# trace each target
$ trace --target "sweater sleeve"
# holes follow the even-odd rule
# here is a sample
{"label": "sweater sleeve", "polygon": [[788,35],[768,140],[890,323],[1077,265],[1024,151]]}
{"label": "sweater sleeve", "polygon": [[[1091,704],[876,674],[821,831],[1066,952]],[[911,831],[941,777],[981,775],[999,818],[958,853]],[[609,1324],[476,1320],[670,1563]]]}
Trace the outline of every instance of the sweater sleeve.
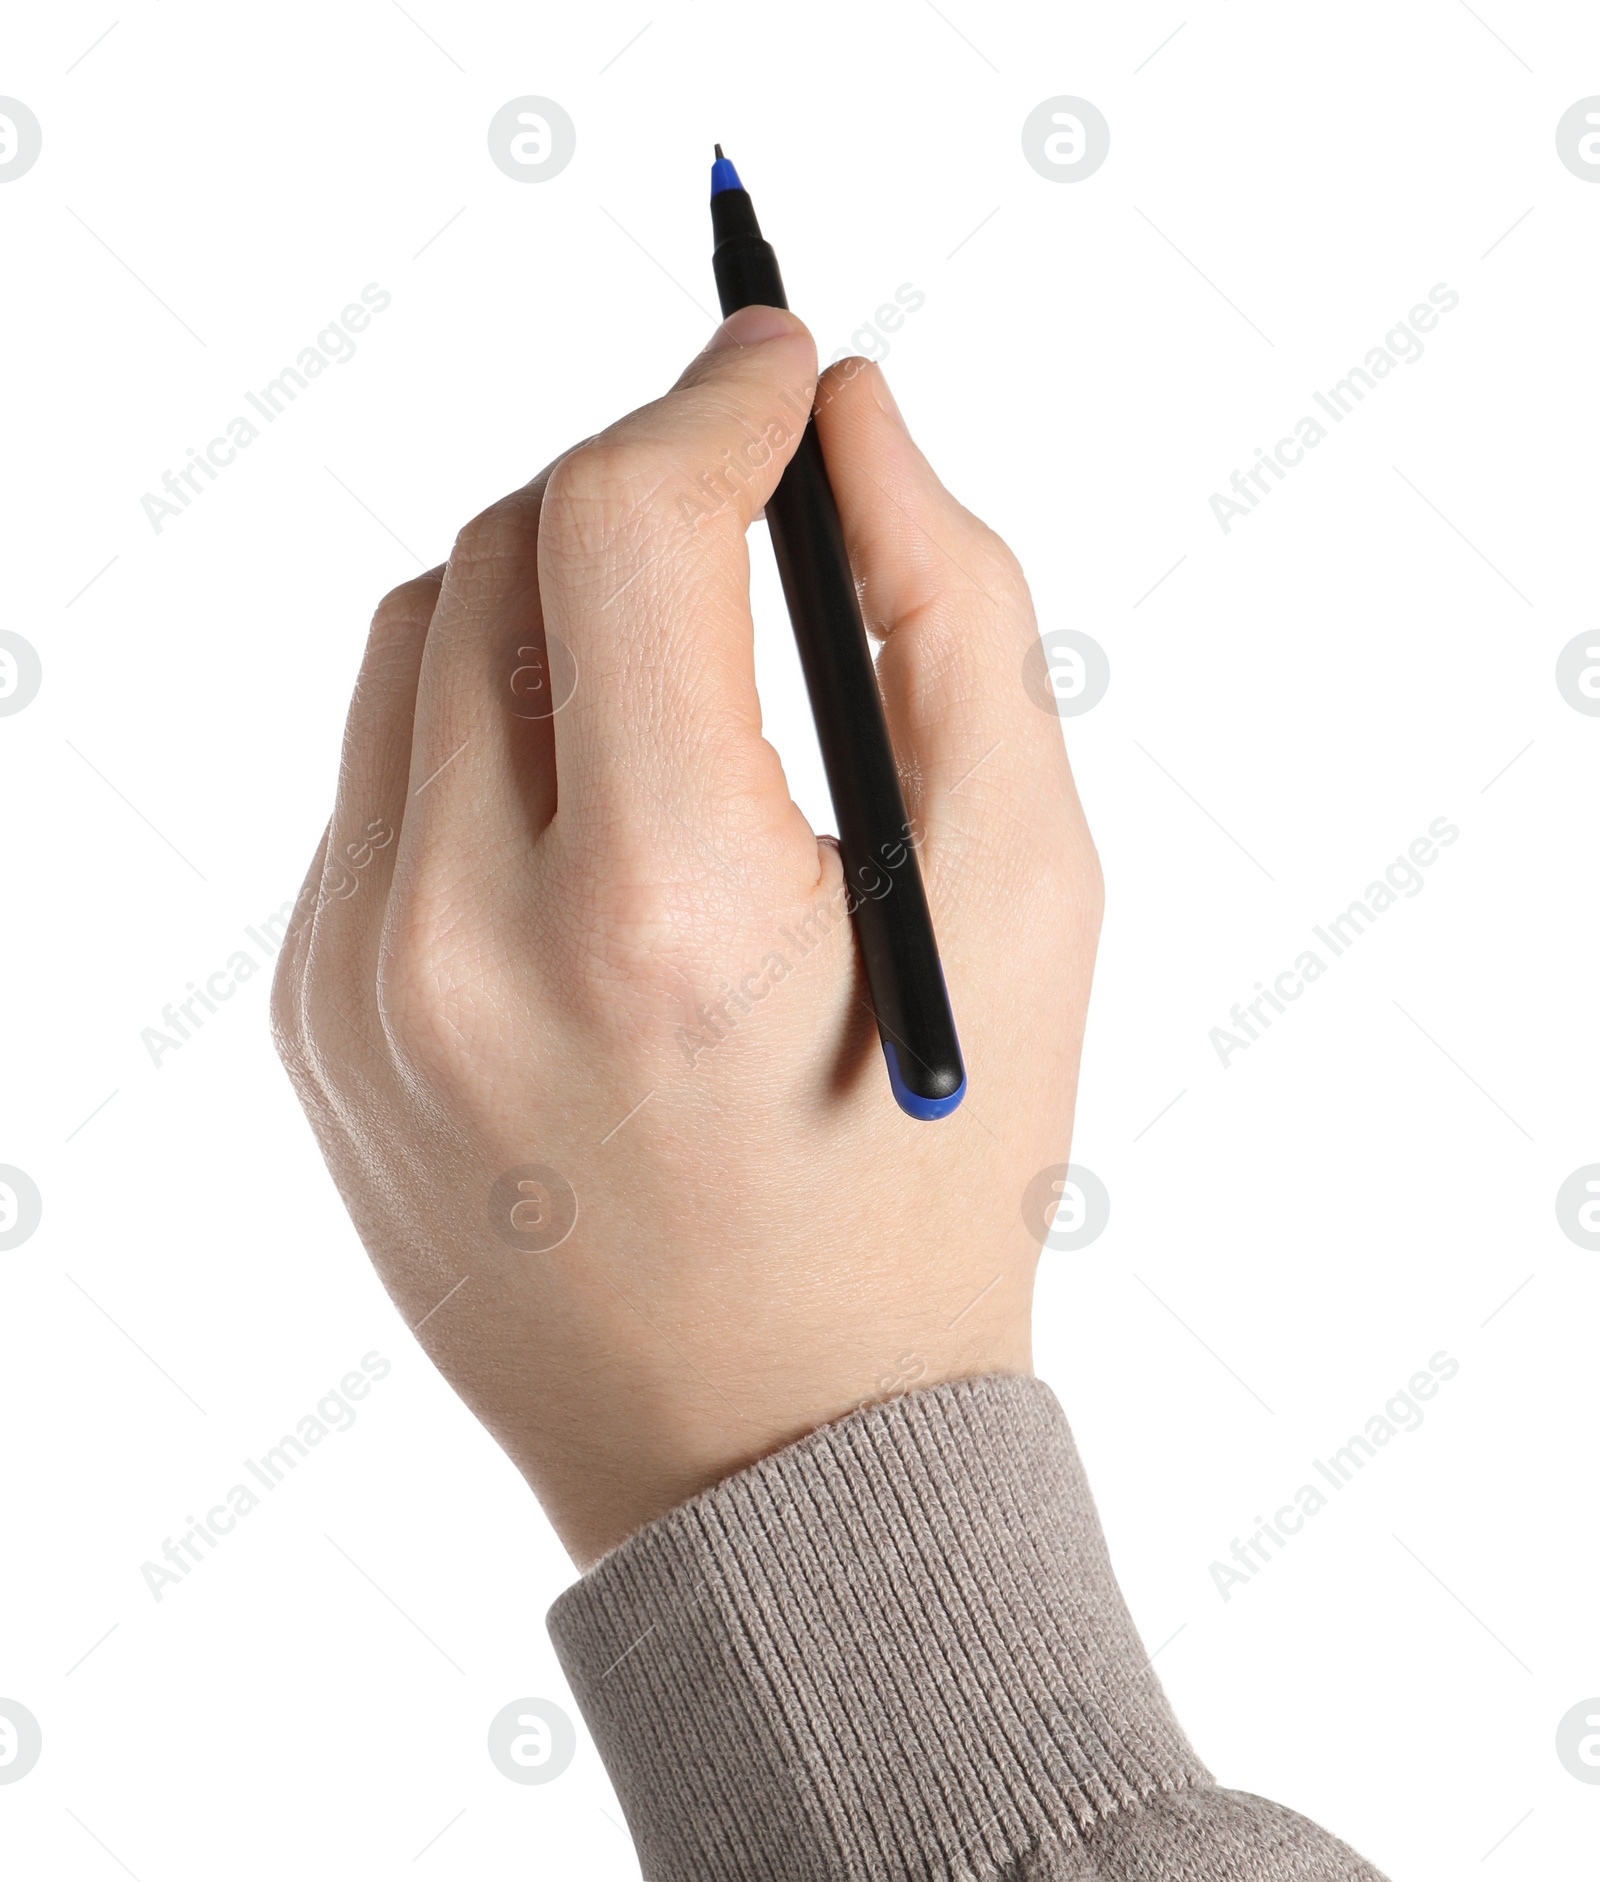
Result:
{"label": "sweater sleeve", "polygon": [[648,1882],[898,1882],[902,1878],[1005,1878],[1035,1882],[1383,1882],[1355,1853],[1288,1810],[1217,1787],[1177,1726],[1124,1605],[1066,1420],[1050,1389],[1031,1377],[993,1376],[941,1385],[844,1418],[738,1474],[632,1536],[557,1600],[548,1622],[561,1661],[623,1804]]}

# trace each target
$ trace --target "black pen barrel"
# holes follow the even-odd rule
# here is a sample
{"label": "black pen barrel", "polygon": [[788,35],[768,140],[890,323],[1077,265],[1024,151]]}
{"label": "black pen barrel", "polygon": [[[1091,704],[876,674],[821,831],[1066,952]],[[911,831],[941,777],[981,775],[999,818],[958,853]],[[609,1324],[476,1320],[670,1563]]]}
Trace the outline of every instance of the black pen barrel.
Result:
{"label": "black pen barrel", "polygon": [[835,502],[815,428],[809,425],[765,513],[791,618],[807,624],[797,641],[835,811],[846,883],[876,1017],[887,1041],[897,1046],[900,1074],[918,1098],[948,1099],[963,1081],[961,1058],[913,838]]}
{"label": "black pen barrel", "polygon": [[[921,1115],[938,1115],[963,1087],[965,1074],[931,919],[841,523],[815,424],[808,421],[798,447],[766,507],[767,522],[796,639],[835,810],[849,901],[877,1021],[900,1102],[936,1107]],[[715,275],[724,316],[751,304],[788,307],[775,253],[762,237],[748,192],[729,188],[712,195]]]}

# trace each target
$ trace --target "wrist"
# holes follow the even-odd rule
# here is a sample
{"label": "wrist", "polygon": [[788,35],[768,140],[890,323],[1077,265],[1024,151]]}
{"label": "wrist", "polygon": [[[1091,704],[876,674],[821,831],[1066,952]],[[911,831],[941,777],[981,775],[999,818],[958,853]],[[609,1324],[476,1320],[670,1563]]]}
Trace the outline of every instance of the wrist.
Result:
{"label": "wrist", "polygon": [[674,1508],[854,1412],[939,1385],[985,1375],[1032,1375],[1028,1302],[1007,1302],[1007,1290],[997,1282],[953,1326],[902,1322],[899,1328],[835,1329],[829,1338],[787,1347],[768,1337],[737,1367],[712,1369],[685,1356],[676,1368],[613,1364],[591,1370],[585,1391],[564,1400],[562,1412],[542,1418],[536,1442],[506,1443],[576,1565],[583,1569]]}

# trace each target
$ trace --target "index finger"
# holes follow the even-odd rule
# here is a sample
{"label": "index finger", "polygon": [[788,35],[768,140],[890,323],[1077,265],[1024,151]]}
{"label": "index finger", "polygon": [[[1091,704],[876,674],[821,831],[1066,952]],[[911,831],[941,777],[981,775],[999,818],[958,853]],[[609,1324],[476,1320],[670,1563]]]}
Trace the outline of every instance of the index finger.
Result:
{"label": "index finger", "polygon": [[793,840],[795,810],[775,752],[761,737],[761,713],[756,691],[746,530],[773,491],[809,419],[816,378],[815,346],[803,324],[784,310],[752,306],[729,317],[667,395],[630,415],[561,461],[546,487],[539,529],[539,588],[546,625],[573,650],[582,680],[571,704],[554,722],[558,796],[556,833],[567,832],[586,854],[623,836],[680,847],[684,832],[716,823],[724,835],[750,839],[777,828]]}

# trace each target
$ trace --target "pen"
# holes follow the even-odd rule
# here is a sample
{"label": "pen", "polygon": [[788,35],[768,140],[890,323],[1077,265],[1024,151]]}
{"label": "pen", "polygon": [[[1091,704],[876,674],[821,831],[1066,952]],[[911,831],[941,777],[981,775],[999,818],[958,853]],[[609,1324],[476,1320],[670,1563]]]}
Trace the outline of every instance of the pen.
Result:
{"label": "pen", "polygon": [[[954,1112],[967,1090],[965,1069],[838,511],[815,424],[808,421],[794,456],[764,510],[803,669],[836,817],[849,902],[893,1094],[902,1111],[917,1119],[937,1119]],[[763,238],[751,199],[719,144],[712,172],[713,265],[724,317],[749,304],[788,307],[775,252]]]}

